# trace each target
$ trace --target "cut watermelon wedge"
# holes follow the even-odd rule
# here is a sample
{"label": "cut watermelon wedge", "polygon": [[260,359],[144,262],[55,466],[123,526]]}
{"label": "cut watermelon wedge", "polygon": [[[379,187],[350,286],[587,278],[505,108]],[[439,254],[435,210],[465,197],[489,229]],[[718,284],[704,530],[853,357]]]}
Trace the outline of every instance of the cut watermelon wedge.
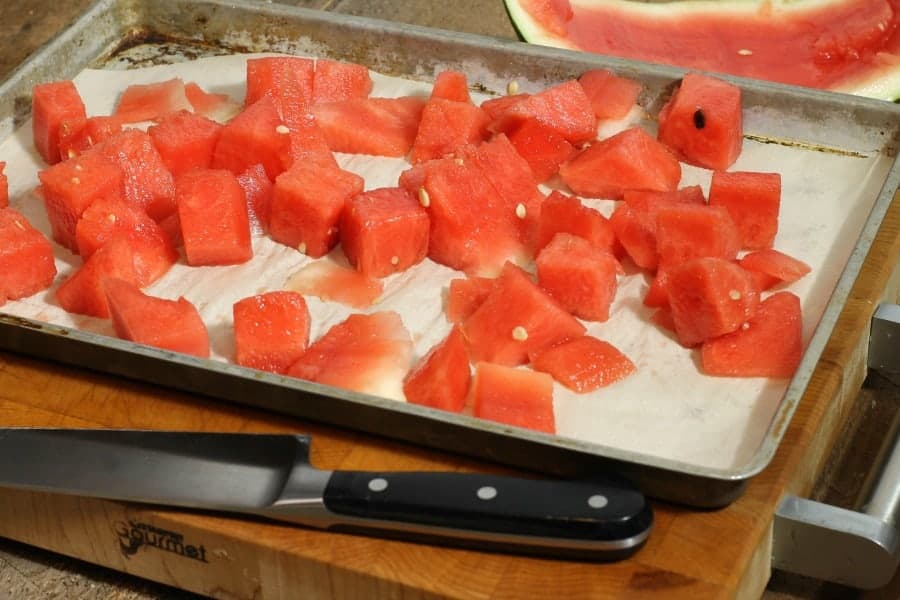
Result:
{"label": "cut watermelon wedge", "polygon": [[636,371],[634,363],[611,343],[589,336],[583,336],[551,347],[531,355],[531,365],[536,370],[550,374],[557,382],[578,393],[586,393],[612,384],[630,375]]}
{"label": "cut watermelon wedge", "polygon": [[417,363],[404,380],[404,393],[408,402],[459,413],[465,406],[471,378],[468,356],[464,337],[458,327],[454,327],[446,338],[435,346]]}
{"label": "cut watermelon wedge", "polygon": [[471,393],[475,416],[501,423],[555,434],[555,418],[553,408],[553,378],[547,374],[528,370],[482,362],[477,364],[471,387]]}

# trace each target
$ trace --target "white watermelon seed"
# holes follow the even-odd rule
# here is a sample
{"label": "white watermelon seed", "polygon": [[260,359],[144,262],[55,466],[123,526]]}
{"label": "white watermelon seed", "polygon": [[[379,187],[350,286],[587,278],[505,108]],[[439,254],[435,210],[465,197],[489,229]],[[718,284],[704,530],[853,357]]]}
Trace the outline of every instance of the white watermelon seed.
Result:
{"label": "white watermelon seed", "polygon": [[80,184],[80,179],[77,177],[72,177],[71,179],[71,183],[76,185]]}
{"label": "white watermelon seed", "polygon": [[[76,163],[74,166],[74,170],[78,171],[82,171],[83,169],[82,165],[80,163]],[[71,151],[69,152],[73,152],[75,151]]]}
{"label": "white watermelon seed", "polygon": [[418,191],[418,198],[421,205],[426,208],[430,206],[430,197],[427,191],[424,187],[420,187]]}
{"label": "white watermelon seed", "polygon": [[305,242],[301,242],[297,247],[297,249],[300,253],[305,254],[307,250],[307,246]]}
{"label": "white watermelon seed", "polygon": [[507,86],[507,95],[514,95],[518,93],[519,89],[519,83],[515,80],[511,80]]}
{"label": "white watermelon seed", "polygon": [[523,203],[518,203],[515,209],[516,216],[520,219],[524,219],[527,214],[527,209]]}
{"label": "white watermelon seed", "polygon": [[15,225],[20,229],[24,231],[26,229],[24,225],[19,220],[15,220]]}
{"label": "white watermelon seed", "polygon": [[742,322],[741,328],[742,330],[746,330],[750,328],[750,326],[749,322],[744,322],[743,324]]}
{"label": "white watermelon seed", "polygon": [[107,221],[108,219],[111,223],[115,223],[117,221],[117,217],[115,214],[111,213],[107,215]]}
{"label": "white watermelon seed", "polygon": [[392,256],[390,260],[391,264],[395,266],[399,264],[400,260],[398,256]]}
{"label": "white watermelon seed", "polygon": [[[78,155],[77,154],[74,150],[70,148],[67,153],[68,154],[68,158],[73,158]],[[76,165],[75,168],[78,169],[79,165]]]}
{"label": "white watermelon seed", "polygon": [[285,135],[289,133],[290,133],[290,128],[283,124],[279,124],[275,129],[275,131],[279,134]]}
{"label": "white watermelon seed", "polygon": [[741,299],[742,295],[741,292],[735,289],[731,289],[729,292],[729,298],[736,301]]}
{"label": "white watermelon seed", "polygon": [[515,326],[512,331],[512,336],[514,340],[519,341],[524,341],[528,339],[528,333],[526,329],[522,326]]}
{"label": "white watermelon seed", "polygon": [[749,56],[753,54],[752,50],[746,49],[738,49],[737,53],[742,56]]}
{"label": "white watermelon seed", "polygon": [[462,166],[464,165],[464,162],[463,158],[459,157],[456,157],[454,160],[455,164]]}

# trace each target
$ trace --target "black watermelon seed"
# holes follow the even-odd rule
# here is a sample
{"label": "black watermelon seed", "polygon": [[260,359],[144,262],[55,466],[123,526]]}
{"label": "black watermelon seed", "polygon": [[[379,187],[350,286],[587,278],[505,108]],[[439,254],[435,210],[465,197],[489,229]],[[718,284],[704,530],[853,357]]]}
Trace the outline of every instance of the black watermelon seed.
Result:
{"label": "black watermelon seed", "polygon": [[694,126],[698,129],[703,129],[705,126],[705,116],[702,109],[697,109],[693,115]]}

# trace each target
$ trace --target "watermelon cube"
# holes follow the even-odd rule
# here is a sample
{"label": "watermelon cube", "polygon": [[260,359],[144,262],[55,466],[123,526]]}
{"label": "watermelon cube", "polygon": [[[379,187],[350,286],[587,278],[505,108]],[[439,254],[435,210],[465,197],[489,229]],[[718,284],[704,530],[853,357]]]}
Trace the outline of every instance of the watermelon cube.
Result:
{"label": "watermelon cube", "polygon": [[432,348],[416,364],[404,379],[403,389],[407,402],[453,412],[461,412],[466,404],[471,379],[471,375],[465,339],[458,327],[453,327],[447,337]]}
{"label": "watermelon cube", "polygon": [[734,262],[720,258],[704,257],[690,260],[674,267],[668,272],[667,293],[676,333],[681,344],[687,347],[694,346],[713,338],[735,331],[754,316],[759,302],[759,293],[747,272]]}
{"label": "watermelon cube", "polygon": [[548,433],[555,433],[555,419],[553,407],[553,380],[551,376],[544,373],[484,362],[478,362],[475,367],[475,372],[471,385],[471,394],[475,416],[507,425],[525,428]]}
{"label": "watermelon cube", "polygon": [[124,174],[125,196],[126,200],[147,212],[150,217],[158,221],[173,213],[176,209],[175,202],[175,188],[173,178],[148,133],[135,129],[127,129],[97,145],[95,150],[120,167]]}
{"label": "watermelon cube", "polygon": [[467,77],[464,72],[453,70],[445,70],[438,73],[435,79],[430,96],[432,98],[440,98],[460,102],[471,102],[471,99],[468,88]]}
{"label": "watermelon cube", "polygon": [[618,261],[610,252],[593,247],[587,240],[567,233],[559,233],[552,240],[536,257],[538,285],[564,308],[577,317],[585,320],[602,322],[609,319],[609,311],[617,289],[617,275]]}
{"label": "watermelon cube", "polygon": [[342,62],[326,59],[318,59],[315,63],[313,86],[312,103],[316,104],[368,97],[374,86],[368,68],[360,64]]}
{"label": "watermelon cube", "polygon": [[579,199],[554,190],[547,197],[541,205],[537,236],[534,250],[539,253],[557,233],[568,233],[585,239],[594,247],[600,250],[612,251],[615,245],[615,235],[609,220],[597,210],[584,205]]}
{"label": "watermelon cube", "polygon": [[802,319],[800,299],[790,292],[777,292],[760,303],[754,316],[734,332],[704,342],[701,348],[701,368],[705,374],[727,376],[789,378],[793,376],[800,362],[802,354]]}
{"label": "watermelon cube", "polygon": [[529,353],[567,339],[584,335],[584,326],[534,283],[526,273],[511,263],[506,263],[494,287],[482,303],[462,324],[463,332],[469,343],[470,355],[475,361],[484,361],[511,366],[526,364]]}
{"label": "watermelon cube", "polygon": [[625,117],[635,105],[641,90],[641,84],[634,80],[618,76],[605,69],[594,69],[586,72],[577,80],[584,90],[590,101],[592,108],[597,119],[620,119]]}
{"label": "watermelon cube", "polygon": [[346,201],[363,191],[364,181],[359,175],[337,168],[327,168],[299,161],[275,180],[269,226],[269,233],[274,240],[297,249],[302,253],[315,258],[325,255],[337,244],[339,237],[338,226]]}
{"label": "watermelon cube", "polygon": [[726,208],[737,226],[743,248],[755,250],[772,247],[777,232],[781,195],[781,177],[779,173],[733,172],[715,171],[712,176],[709,195],[709,204]]}
{"label": "watermelon cube", "polygon": [[32,89],[32,128],[34,144],[40,155],[48,164],[53,164],[61,160],[58,143],[60,125],[64,120],[76,118],[86,119],[85,106],[73,82],[66,80],[35,85]]}
{"label": "watermelon cube", "polygon": [[568,340],[530,355],[532,369],[547,373],[564,386],[578,393],[587,393],[612,384],[636,372],[635,364],[624,354],[612,344],[591,336],[584,336]]}
{"label": "watermelon cube", "polygon": [[183,241],[187,263],[192,266],[209,265],[225,265],[245,262],[253,256],[246,199],[235,175],[226,170],[198,169],[183,174],[176,181],[176,197]]}
{"label": "watermelon cube", "polygon": [[78,117],[66,119],[60,123],[58,144],[60,155],[62,160],[70,159],[83,153],[94,146],[107,139],[114,136],[122,131],[122,125],[118,118],[106,116],[96,116],[87,118]]}
{"label": "watermelon cube", "polygon": [[331,260],[325,259],[310,262],[294,274],[289,280],[286,287],[307,296],[314,296],[328,302],[334,302],[359,309],[367,308],[376,302],[383,292],[383,283],[379,280],[365,276],[355,269],[343,266]]}
{"label": "watermelon cube", "polygon": [[484,301],[494,288],[496,280],[492,278],[476,277],[458,278],[450,281],[448,288],[446,311],[447,319],[452,323],[460,323],[469,317]]}
{"label": "watermelon cube", "polygon": [[172,300],[154,297],[143,293],[139,288],[130,281],[114,278],[108,278],[102,283],[116,335],[122,339],[167,350],[208,358],[210,353],[210,346],[208,332],[199,313],[192,303],[182,297]]}
{"label": "watermelon cube", "polygon": [[205,117],[186,111],[179,111],[165,116],[156,125],[149,127],[148,132],[166,167],[175,177],[194,168],[210,168],[214,151],[223,127],[222,125]]}
{"label": "watermelon cube", "polygon": [[541,182],[545,181],[557,173],[561,164],[573,156],[576,152],[576,148],[560,134],[552,128],[534,119],[524,120],[520,125],[509,132],[508,137],[518,154],[525,159],[532,171],[536,182]]}
{"label": "watermelon cube", "polygon": [[626,190],[644,190],[667,191],[675,190],[681,178],[681,165],[668,149],[639,127],[632,127],[599,142],[593,144],[560,167],[559,175],[572,191],[581,196],[615,199],[621,199]]}
{"label": "watermelon cube", "polygon": [[402,382],[410,367],[412,352],[412,341],[399,315],[391,310],[367,314],[352,314],[345,320],[335,325],[308,347],[307,351],[289,368],[288,374],[309,381],[376,396],[392,396],[402,394]]}
{"label": "watermelon cube", "polygon": [[4,208],[8,206],[9,202],[9,193],[8,176],[4,172],[6,166],[6,162],[0,161],[0,208]]}
{"label": "watermelon cube", "polygon": [[273,180],[289,166],[291,150],[291,130],[280,115],[274,99],[267,95],[250,104],[223,127],[214,150],[211,166],[218,169],[227,169],[238,175],[255,164],[263,164],[269,178]]}
{"label": "watermelon cube", "polygon": [[439,98],[432,98],[426,104],[422,111],[421,117],[409,160],[414,164],[451,155],[464,145],[481,141],[486,139],[488,118],[482,109],[468,102],[461,102]]}
{"label": "watermelon cube", "polygon": [[186,95],[184,82],[178,78],[173,78],[168,80],[146,84],[132,84],[124,90],[113,113],[114,117],[122,123],[132,123],[156,120],[179,111],[189,111],[193,108]]}
{"label": "watermelon cube", "polygon": [[653,278],[643,299],[643,304],[648,307],[663,308],[668,308],[669,303],[667,287],[668,285],[668,272],[665,270],[658,270]]}
{"label": "watermelon cube", "polygon": [[53,239],[70,250],[77,251],[75,233],[77,222],[84,211],[95,201],[100,198],[125,200],[125,174],[119,166],[94,151],[57,164],[38,173],[41,184],[41,191],[51,229]]}
{"label": "watermelon cube", "polygon": [[575,80],[570,80],[550,87],[514,103],[490,123],[490,130],[496,132],[509,132],[526,120],[535,119],[556,131],[572,144],[578,144],[594,139],[597,133],[597,123],[591,103],[582,86]]}
{"label": "watermelon cube", "polygon": [[16,300],[30,296],[50,286],[57,272],[50,242],[17,211],[11,208],[0,208],[0,306],[8,300]]}
{"label": "watermelon cube", "polygon": [[730,260],[735,258],[740,247],[740,239],[738,231],[725,207],[680,203],[661,206],[657,209],[656,238],[659,268],[678,265],[691,258],[704,257],[716,257]]}
{"label": "watermelon cube", "polygon": [[288,56],[249,58],[246,65],[246,87],[245,106],[249,107],[265,96],[272,97],[278,118],[289,125],[304,117],[312,103],[314,83],[315,60],[307,58]]}
{"label": "watermelon cube", "polygon": [[319,104],[313,107],[312,112],[328,146],[332,151],[348,153],[398,157],[407,156],[414,143],[425,103],[424,99],[417,97],[401,97],[397,98],[362,98]]}
{"label": "watermelon cube", "polygon": [[92,254],[77,271],[62,283],[56,290],[56,300],[62,308],[69,312],[103,318],[109,317],[109,308],[103,285],[105,280],[112,278],[121,279],[138,286],[138,276],[134,262],[134,252],[127,236],[120,236],[109,241]]}
{"label": "watermelon cube", "polygon": [[768,248],[746,254],[739,262],[740,266],[753,274],[760,274],[766,283],[758,286],[760,290],[765,290],[777,284],[782,283],[788,284],[797,281],[811,271],[811,266],[795,258],[774,249]]}
{"label": "watermelon cube", "polygon": [[406,270],[424,259],[428,251],[429,215],[416,198],[400,186],[366,191],[348,200],[345,205],[340,224],[341,245],[348,260],[361,273],[369,277],[382,277]]}
{"label": "watermelon cube", "polygon": [[233,304],[233,316],[236,362],[243,366],[275,373],[286,373],[288,369],[306,351],[310,333],[310,314],[303,296],[294,291],[273,291],[245,298]]}
{"label": "watermelon cube", "polygon": [[248,217],[252,234],[258,235],[267,232],[270,217],[272,197],[274,193],[274,186],[267,176],[265,169],[261,164],[256,164],[237,176],[238,182],[243,189],[247,205]]}
{"label": "watermelon cube", "polygon": [[734,85],[719,79],[696,73],[687,73],[670,100],[660,111],[659,120],[658,139],[672,150],[684,161],[697,166],[723,171],[732,165],[740,153],[743,139],[741,93],[740,89]]}

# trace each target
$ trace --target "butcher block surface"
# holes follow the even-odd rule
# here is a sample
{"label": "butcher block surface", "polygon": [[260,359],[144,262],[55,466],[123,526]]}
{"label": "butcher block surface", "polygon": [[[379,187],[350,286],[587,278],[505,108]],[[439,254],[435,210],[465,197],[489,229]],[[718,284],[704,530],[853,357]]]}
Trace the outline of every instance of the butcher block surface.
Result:
{"label": "butcher block surface", "polygon": [[[222,598],[553,598],[729,598],[784,597],[769,589],[772,515],[784,493],[808,495],[825,467],[832,448],[854,410],[866,372],[864,359],[870,318],[879,301],[900,299],[900,272],[896,267],[900,250],[900,196],[896,196],[817,369],[770,466],[751,480],[743,496],[723,510],[703,512],[655,502],[656,524],[647,545],[630,560],[605,565],[501,555],[322,532],[275,523],[112,502],[13,491],[0,492],[0,537],[13,541],[0,544],[0,597],[146,598],[165,597],[191,592]],[[312,463],[323,469],[432,470],[510,472],[501,466],[232,406],[217,401],[0,352],[0,422],[6,426],[100,427],[249,432],[296,432],[312,434]],[[514,35],[500,2],[339,2],[310,0],[301,5],[509,37]],[[0,6],[0,46],[4,51],[1,77],[27,56],[22,52],[43,42],[89,3],[82,0],[38,1],[23,7]],[[19,542],[164,584],[172,588],[143,587],[139,580],[94,572],[84,563],[66,563],[47,572],[40,565],[54,564],[50,554],[34,553],[15,543]]]}

